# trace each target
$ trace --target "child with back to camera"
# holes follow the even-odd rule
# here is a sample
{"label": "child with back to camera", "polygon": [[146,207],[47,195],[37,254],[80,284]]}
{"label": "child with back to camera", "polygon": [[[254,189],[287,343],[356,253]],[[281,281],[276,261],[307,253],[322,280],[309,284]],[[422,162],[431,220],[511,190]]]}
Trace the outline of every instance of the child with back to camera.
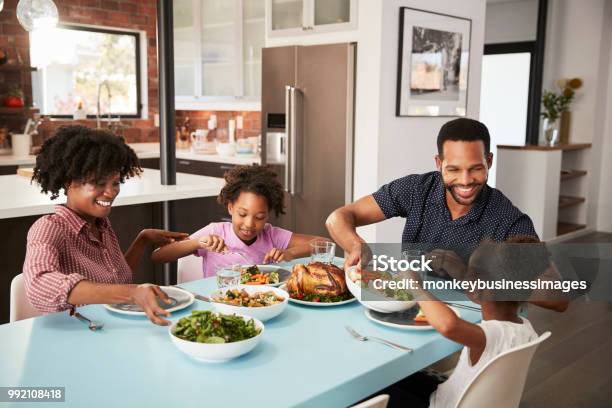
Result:
{"label": "child with back to camera", "polygon": [[[538,335],[525,317],[519,315],[521,305],[529,299],[531,293],[530,289],[505,292],[484,289],[468,294],[473,301],[481,305],[482,321],[477,324],[462,319],[445,303],[439,300],[430,293],[420,288],[413,293],[429,324],[443,336],[464,346],[461,352],[456,368],[446,381],[425,372],[418,372],[394,384],[379,393],[391,394],[389,407],[455,407],[462,393],[473,379],[478,371],[491,360],[503,352],[536,339]],[[494,281],[504,279],[516,281],[534,280],[541,276],[551,265],[545,245],[531,236],[516,236],[503,243],[484,242],[472,254],[469,262],[467,279],[473,280]],[[420,283],[419,276],[411,271],[408,277]]]}

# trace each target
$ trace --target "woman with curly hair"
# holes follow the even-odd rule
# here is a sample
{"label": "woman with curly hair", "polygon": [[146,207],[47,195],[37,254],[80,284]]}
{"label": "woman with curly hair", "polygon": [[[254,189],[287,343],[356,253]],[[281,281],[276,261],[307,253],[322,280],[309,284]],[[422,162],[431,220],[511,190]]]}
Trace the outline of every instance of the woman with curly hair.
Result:
{"label": "woman with curly hair", "polygon": [[124,255],[121,251],[117,238],[107,217],[125,179],[137,175],[142,171],[135,153],[123,140],[107,132],[79,126],[67,126],[59,129],[55,136],[45,142],[37,158],[32,180],[39,184],[43,193],[50,193],[52,199],[57,198],[62,189],[67,197],[66,204],[56,206],[53,214],[43,216],[34,223],[28,232],[26,257],[23,269],[27,296],[31,304],[41,312],[47,313],[74,309],[77,305],[94,304],[134,303],[140,305],[152,322],[161,325],[168,325],[168,321],[160,317],[170,315],[158,303],[158,298],[169,304],[169,299],[158,286],[149,284],[139,285],[131,284],[133,275],[148,243],[157,246],[185,238],[189,234],[150,229],[141,231]]}
{"label": "woman with curly hair", "polygon": [[321,237],[294,233],[267,223],[271,211],[277,215],[284,214],[284,190],[275,173],[266,166],[254,165],[252,166],[237,166],[225,173],[225,184],[217,199],[219,203],[227,207],[228,212],[231,216],[231,222],[212,223],[192,234],[189,240],[173,243],[160,248],[153,253],[152,260],[156,262],[168,262],[192,254],[203,257],[203,271],[204,277],[214,276],[216,269],[221,266],[244,263],[244,259],[238,254],[226,253],[229,249],[243,253],[252,264],[272,263],[287,261],[310,254],[310,241]]}

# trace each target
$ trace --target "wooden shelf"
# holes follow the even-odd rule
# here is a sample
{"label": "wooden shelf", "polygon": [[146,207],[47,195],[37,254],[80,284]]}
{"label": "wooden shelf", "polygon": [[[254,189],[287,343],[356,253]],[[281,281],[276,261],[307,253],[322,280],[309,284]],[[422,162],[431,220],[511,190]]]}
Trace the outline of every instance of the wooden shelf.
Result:
{"label": "wooden shelf", "polygon": [[565,234],[585,228],[585,226],[586,225],[563,222],[558,222],[557,225],[557,236]]}
{"label": "wooden shelf", "polygon": [[559,209],[561,209],[569,207],[585,202],[585,198],[583,197],[579,197],[560,195],[559,198]]}
{"label": "wooden shelf", "polygon": [[18,108],[4,107],[0,107],[0,114],[9,115],[24,115],[28,114],[37,113],[39,110],[36,108],[26,107]]}
{"label": "wooden shelf", "polygon": [[5,65],[0,65],[0,72],[30,72],[37,71],[36,67],[21,65],[3,64]]}
{"label": "wooden shelf", "polygon": [[571,151],[585,149],[591,147],[591,143],[581,143],[579,144],[561,144],[552,146],[544,145],[497,145],[498,150],[499,149],[524,150],[551,151],[559,150],[566,151]]}
{"label": "wooden shelf", "polygon": [[566,180],[573,179],[579,177],[587,175],[587,171],[581,170],[561,170],[561,180]]}

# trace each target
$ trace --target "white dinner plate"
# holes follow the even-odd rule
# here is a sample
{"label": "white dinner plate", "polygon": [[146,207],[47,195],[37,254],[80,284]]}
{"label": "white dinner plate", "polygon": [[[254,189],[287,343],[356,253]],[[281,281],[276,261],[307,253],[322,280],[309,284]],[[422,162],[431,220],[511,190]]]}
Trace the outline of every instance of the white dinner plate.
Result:
{"label": "white dinner plate", "polygon": [[[414,322],[414,318],[420,309],[416,307],[403,312],[387,313],[380,313],[370,309],[364,308],[364,313],[368,319],[376,323],[386,326],[402,330],[431,330],[435,329],[431,325]],[[459,311],[456,308],[452,307],[450,308],[460,317]]]}
{"label": "white dinner plate", "polygon": [[[266,284],[269,286],[278,287],[283,284],[288,280],[291,275],[291,271],[279,265],[264,264],[262,265],[241,265],[240,268],[247,268],[253,266],[257,267],[261,273],[267,274],[271,272],[277,272],[279,275],[279,282],[275,284]],[[257,284],[252,286],[258,286]]]}
{"label": "white dinner plate", "polygon": [[[178,287],[166,286],[159,287],[172,299],[172,304],[166,304],[160,300],[158,300],[158,304],[164,309],[170,312],[181,310],[191,305],[194,301],[194,296],[190,293]],[[105,308],[115,313],[138,316],[142,316],[146,315],[139,305],[131,304],[104,304]]]}
{"label": "white dinner plate", "polygon": [[[293,303],[309,306],[320,307],[329,307],[342,305],[347,304],[358,300],[354,297],[343,301],[330,303],[328,302],[313,302],[296,299],[289,297],[289,301]],[[279,288],[288,292],[287,290],[286,283],[279,287]]]}

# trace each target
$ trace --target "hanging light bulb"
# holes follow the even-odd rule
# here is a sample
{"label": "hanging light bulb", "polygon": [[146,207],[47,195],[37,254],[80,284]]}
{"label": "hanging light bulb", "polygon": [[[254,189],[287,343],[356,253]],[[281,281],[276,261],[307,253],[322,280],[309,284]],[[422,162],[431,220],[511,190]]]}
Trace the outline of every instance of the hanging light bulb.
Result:
{"label": "hanging light bulb", "polygon": [[4,0],[0,0],[0,11],[2,11],[4,6]]}
{"label": "hanging light bulb", "polygon": [[56,6],[52,0],[20,0],[17,6],[17,17],[20,23],[26,31],[32,31],[45,28],[52,28],[56,26],[58,21],[58,11]]}

